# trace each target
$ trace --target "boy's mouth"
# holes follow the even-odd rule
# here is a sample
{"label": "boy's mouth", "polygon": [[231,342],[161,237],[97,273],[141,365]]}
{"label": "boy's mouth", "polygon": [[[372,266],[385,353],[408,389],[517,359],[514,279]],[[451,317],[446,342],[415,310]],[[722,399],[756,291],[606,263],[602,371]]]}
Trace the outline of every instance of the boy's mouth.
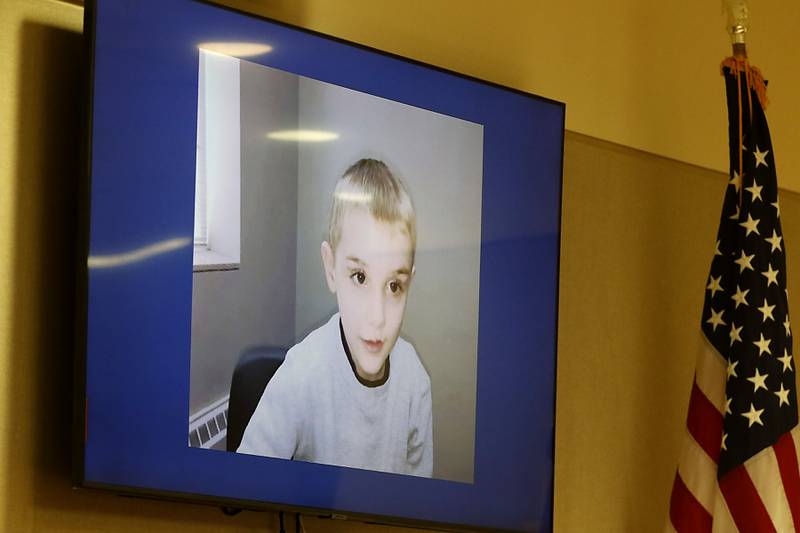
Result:
{"label": "boy's mouth", "polygon": [[361,339],[368,352],[373,353],[379,353],[383,346],[384,342],[381,340],[373,340]]}

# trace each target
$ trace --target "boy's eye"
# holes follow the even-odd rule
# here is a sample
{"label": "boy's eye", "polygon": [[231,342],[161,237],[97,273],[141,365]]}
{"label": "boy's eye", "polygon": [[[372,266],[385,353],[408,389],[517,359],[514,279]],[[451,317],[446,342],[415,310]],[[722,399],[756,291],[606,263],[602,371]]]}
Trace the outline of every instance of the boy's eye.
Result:
{"label": "boy's eye", "polygon": [[397,294],[401,292],[402,292],[403,288],[402,284],[398,281],[394,280],[389,283],[389,290],[390,290],[392,294]]}
{"label": "boy's eye", "polygon": [[364,272],[360,271],[358,271],[351,274],[351,279],[353,279],[357,284],[362,285],[364,284],[366,280],[366,276]]}

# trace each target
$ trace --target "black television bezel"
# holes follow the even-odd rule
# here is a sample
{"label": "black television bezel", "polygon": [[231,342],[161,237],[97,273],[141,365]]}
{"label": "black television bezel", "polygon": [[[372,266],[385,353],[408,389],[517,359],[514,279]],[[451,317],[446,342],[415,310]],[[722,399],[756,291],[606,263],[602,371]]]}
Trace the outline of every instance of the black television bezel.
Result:
{"label": "black television bezel", "polygon": [[[82,169],[76,202],[78,206],[78,237],[76,245],[75,348],[73,371],[72,479],[74,488],[95,490],[120,495],[220,507],[229,515],[242,510],[296,513],[337,520],[355,521],[367,524],[407,527],[418,527],[434,531],[450,531],[465,532],[476,531],[513,533],[518,530],[501,529],[413,519],[402,517],[359,513],[338,509],[309,507],[233,498],[224,498],[196,493],[177,492],[87,481],[85,477],[85,442],[87,422],[86,370],[87,364],[88,265],[86,259],[89,253],[89,231],[91,200],[91,171],[93,131],[96,27],[96,2],[101,0],[84,0],[84,40],[86,64],[85,123],[83,140]],[[558,235],[555,298],[555,338],[558,345],[558,329],[560,278],[561,226],[563,215],[563,181],[566,104],[560,101],[414,59],[233,7],[218,4],[210,0],[191,1],[262,21],[428,69],[558,106],[562,109],[559,201],[557,227]],[[556,349],[553,371],[553,429],[550,442],[553,455],[550,483],[551,491],[551,524],[554,519],[555,503],[555,454],[558,353]]]}

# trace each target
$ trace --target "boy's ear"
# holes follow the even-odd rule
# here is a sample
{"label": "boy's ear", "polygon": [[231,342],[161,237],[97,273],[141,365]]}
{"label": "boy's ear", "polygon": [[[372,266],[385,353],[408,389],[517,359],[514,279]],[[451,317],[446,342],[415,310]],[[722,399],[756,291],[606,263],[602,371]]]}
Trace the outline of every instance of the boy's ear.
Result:
{"label": "boy's ear", "polygon": [[327,241],[323,241],[321,245],[321,253],[323,265],[324,268],[326,281],[329,289],[332,293],[336,293],[335,286],[334,254],[330,245]]}

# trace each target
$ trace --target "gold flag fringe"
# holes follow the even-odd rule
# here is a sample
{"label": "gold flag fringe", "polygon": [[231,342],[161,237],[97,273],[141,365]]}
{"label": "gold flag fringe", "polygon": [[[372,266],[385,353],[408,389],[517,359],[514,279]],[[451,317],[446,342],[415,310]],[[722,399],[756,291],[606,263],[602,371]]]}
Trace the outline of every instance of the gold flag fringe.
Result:
{"label": "gold flag fringe", "polygon": [[749,64],[749,61],[745,58],[740,59],[735,57],[728,57],[721,62],[720,71],[724,76],[724,68],[727,67],[733,72],[738,74],[744,72],[747,78],[750,89],[755,91],[763,110],[767,110],[769,102],[767,95],[766,83],[760,69]]}
{"label": "gold flag fringe", "polygon": [[732,57],[728,57],[722,61],[720,68],[721,74],[724,75],[724,70],[726,67],[736,74],[737,80],[738,102],[738,125],[739,137],[738,141],[739,169],[738,175],[740,180],[739,189],[739,206],[741,207],[742,196],[744,187],[743,176],[743,153],[744,149],[743,144],[742,103],[741,84],[740,78],[743,72],[749,89],[747,92],[749,111],[749,118],[752,122],[752,91],[755,91],[760,104],[763,110],[766,110],[768,103],[766,92],[766,85],[762,73],[757,67],[751,66],[746,58]]}

